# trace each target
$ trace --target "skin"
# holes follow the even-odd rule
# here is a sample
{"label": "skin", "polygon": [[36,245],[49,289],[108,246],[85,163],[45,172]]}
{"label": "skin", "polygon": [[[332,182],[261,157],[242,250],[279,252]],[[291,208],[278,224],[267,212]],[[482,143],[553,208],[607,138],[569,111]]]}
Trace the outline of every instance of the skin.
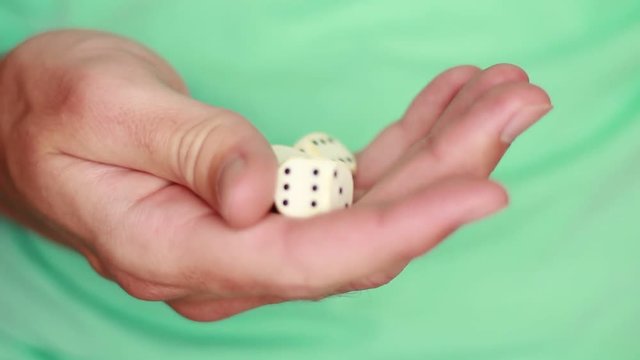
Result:
{"label": "skin", "polygon": [[118,283],[128,294],[143,300],[163,301],[185,317],[199,321],[215,321],[267,304],[300,299],[316,300],[336,294],[388,284],[413,259],[427,252],[459,227],[504,209],[508,201],[505,189],[488,178],[516,135],[541,118],[551,107],[547,93],[530,82],[524,70],[504,63],[483,70],[473,66],[458,66],[441,73],[417,95],[402,118],[388,126],[358,155],[359,169],[355,179],[357,195],[354,207],[303,220],[291,219],[270,213],[277,163],[266,139],[241,114],[198,102],[189,97],[186,85],[170,65],[146,48],[125,38],[92,31],[66,30],[41,34],[18,46],[0,62],[0,208],[5,215],[81,253],[99,274]]}

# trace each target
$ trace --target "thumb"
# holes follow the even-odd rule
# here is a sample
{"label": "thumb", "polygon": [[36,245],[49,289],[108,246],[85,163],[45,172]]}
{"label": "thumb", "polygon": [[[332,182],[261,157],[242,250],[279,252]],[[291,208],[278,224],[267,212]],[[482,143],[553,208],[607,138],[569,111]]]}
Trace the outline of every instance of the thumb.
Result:
{"label": "thumb", "polygon": [[168,135],[170,146],[165,150],[163,159],[159,159],[158,165],[166,171],[173,180],[187,186],[211,205],[233,226],[247,226],[257,221],[269,211],[273,202],[277,162],[269,143],[253,125],[239,114],[226,110],[208,108],[202,113],[186,119],[178,130]]}
{"label": "thumb", "polygon": [[268,212],[272,204],[277,162],[268,142],[250,122],[237,113],[203,104],[186,96],[163,89],[155,91],[139,91],[135,89],[119,89],[118,93],[108,97],[100,107],[100,112],[95,111],[95,103],[88,114],[78,114],[72,134],[67,133],[60,143],[63,152],[85,159],[147,172],[187,187],[210,205],[232,226],[243,227],[255,223]]}

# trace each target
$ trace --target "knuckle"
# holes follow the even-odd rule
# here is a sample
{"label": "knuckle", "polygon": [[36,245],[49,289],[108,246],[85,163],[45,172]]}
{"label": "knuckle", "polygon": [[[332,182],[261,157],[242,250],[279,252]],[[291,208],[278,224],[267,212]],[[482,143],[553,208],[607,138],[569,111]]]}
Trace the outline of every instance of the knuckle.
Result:
{"label": "knuckle", "polygon": [[47,97],[48,103],[43,104],[43,108],[51,112],[59,114],[70,115],[76,118],[82,118],[96,112],[102,103],[108,98],[107,95],[112,96],[108,82],[108,78],[92,67],[88,66],[78,66],[77,68],[64,70],[60,70],[52,83],[51,96]]}
{"label": "knuckle", "polygon": [[41,97],[43,102],[39,105],[44,112],[57,115],[61,118],[68,117],[76,121],[80,121],[99,118],[109,122],[117,121],[125,114],[130,116],[136,112],[123,104],[131,104],[133,99],[139,99],[142,105],[148,100],[146,91],[138,84],[127,80],[118,68],[118,63],[110,60],[106,55],[103,59],[95,60],[91,59],[80,61],[74,66],[65,65],[58,68],[51,69],[50,80],[46,89],[46,96]]}
{"label": "knuckle", "polygon": [[419,158],[423,164],[423,168],[428,168],[429,164],[433,163],[438,164],[445,163],[450,160],[451,156],[450,156],[452,148],[454,145],[447,141],[443,141],[439,138],[435,138],[425,143],[424,150],[421,154]]}
{"label": "knuckle", "polygon": [[528,75],[523,69],[518,66],[511,64],[498,64],[492,66],[485,70],[483,76],[483,80],[490,83],[499,83],[511,81],[528,81],[529,79]]}
{"label": "knuckle", "polygon": [[116,281],[124,291],[133,297],[141,300],[152,301],[160,301],[169,299],[178,295],[182,292],[180,289],[164,285],[160,285],[149,281],[138,279],[130,275],[115,271],[114,276]]}
{"label": "knuckle", "polygon": [[186,183],[191,184],[197,177],[195,173],[199,167],[200,162],[209,162],[218,163],[222,162],[227,149],[239,141],[237,140],[242,131],[241,127],[244,119],[237,114],[229,111],[220,109],[212,114],[210,109],[206,109],[205,114],[200,120],[193,122],[187,122],[181,125],[178,131],[179,135],[176,139],[175,143],[176,165],[176,175],[181,175]]}
{"label": "knuckle", "polygon": [[[193,185],[198,177],[199,163],[203,161],[210,161],[216,163],[221,161],[217,149],[206,149],[207,144],[211,144],[217,147],[221,144],[214,138],[217,137],[220,126],[218,122],[205,120],[193,125],[192,123],[188,128],[181,132],[175,143],[175,159],[174,172],[176,177],[180,178],[182,183]],[[212,158],[208,157],[212,154]]]}
{"label": "knuckle", "polygon": [[28,39],[10,52],[2,62],[3,73],[10,74],[12,78],[20,83],[19,90],[33,111],[40,113],[57,113],[62,110],[73,112],[80,109],[86,109],[88,104],[92,103],[91,99],[102,98],[103,93],[112,96],[117,95],[115,91],[105,92],[103,85],[110,77],[104,74],[112,62],[107,53],[103,51],[99,57],[96,51],[88,51],[86,44],[104,41],[105,36],[97,38],[94,36],[67,34],[66,41],[61,43],[65,46],[65,52],[57,53],[52,57],[44,57],[44,52],[52,44],[58,44],[61,40],[55,36],[66,31],[61,30],[40,34]]}

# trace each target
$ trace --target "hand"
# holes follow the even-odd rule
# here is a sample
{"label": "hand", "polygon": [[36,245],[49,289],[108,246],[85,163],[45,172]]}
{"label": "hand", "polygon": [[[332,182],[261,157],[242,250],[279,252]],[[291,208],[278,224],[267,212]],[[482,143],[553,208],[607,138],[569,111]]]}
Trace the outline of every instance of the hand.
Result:
{"label": "hand", "polygon": [[61,31],[41,35],[16,48],[0,65],[0,199],[5,213],[40,232],[81,252],[100,274],[117,282],[128,293],[140,299],[163,301],[187,318],[203,321],[220,319],[262,305],[295,299],[316,299],[340,292],[379,286],[392,279],[407,262],[428,250],[458,227],[494,212],[506,205],[504,189],[486,178],[508,145],[500,139],[520,111],[534,106],[537,111],[526,116],[525,123],[533,123],[548,107],[547,94],[527,82],[525,74],[506,65],[481,72],[471,67],[456,68],[438,77],[419,95],[403,119],[386,129],[360,156],[360,168],[356,181],[360,195],[354,207],[306,220],[293,220],[269,213],[277,164],[266,140],[241,115],[192,100],[178,75],[161,59],[136,43],[105,34],[82,31]]}

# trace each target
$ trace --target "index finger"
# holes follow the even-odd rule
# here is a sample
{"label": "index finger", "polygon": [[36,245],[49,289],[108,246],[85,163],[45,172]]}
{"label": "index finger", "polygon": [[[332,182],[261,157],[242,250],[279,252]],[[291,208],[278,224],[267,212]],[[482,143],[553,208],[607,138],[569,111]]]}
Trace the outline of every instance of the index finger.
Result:
{"label": "index finger", "polygon": [[173,251],[165,251],[174,270],[167,276],[178,276],[177,280],[221,296],[275,296],[290,299],[323,297],[348,283],[374,273],[400,261],[406,261],[422,254],[434,246],[447,235],[464,224],[492,213],[505,206],[507,201],[504,191],[500,186],[487,180],[463,178],[449,180],[435,184],[399,201],[358,206],[304,220],[295,220],[272,214],[254,227],[241,230],[231,229],[213,215],[185,223],[177,232],[183,234],[179,239],[163,238],[161,243],[175,247]]}

